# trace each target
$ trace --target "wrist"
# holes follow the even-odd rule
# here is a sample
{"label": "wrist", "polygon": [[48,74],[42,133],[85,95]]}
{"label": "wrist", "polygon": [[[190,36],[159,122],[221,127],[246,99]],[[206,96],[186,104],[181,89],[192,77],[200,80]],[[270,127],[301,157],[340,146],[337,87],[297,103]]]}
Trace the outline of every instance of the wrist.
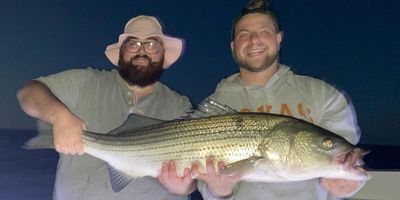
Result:
{"label": "wrist", "polygon": [[195,181],[194,180],[191,186],[187,191],[185,194],[181,194],[184,195],[189,195],[194,192],[197,188],[197,182]]}
{"label": "wrist", "polygon": [[235,184],[235,186],[232,190],[224,192],[225,193],[220,193],[218,194],[214,192],[207,187],[207,191],[209,198],[209,199],[216,200],[232,200],[234,196],[235,192],[234,194],[234,189],[236,186]]}
{"label": "wrist", "polygon": [[218,200],[229,200],[233,199],[234,192],[233,194],[233,192],[228,195],[222,196],[218,196],[214,195],[211,193],[210,192],[210,196],[214,197],[211,199]]}

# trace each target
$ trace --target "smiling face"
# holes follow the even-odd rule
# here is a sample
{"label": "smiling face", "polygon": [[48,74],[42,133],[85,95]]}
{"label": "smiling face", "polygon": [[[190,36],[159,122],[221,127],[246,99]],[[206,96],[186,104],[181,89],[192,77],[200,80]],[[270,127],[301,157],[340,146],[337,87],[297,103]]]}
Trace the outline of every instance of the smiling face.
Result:
{"label": "smiling face", "polygon": [[239,64],[240,68],[252,72],[260,72],[272,66],[277,66],[278,61],[280,44],[282,40],[283,33],[277,30],[270,16],[259,13],[253,13],[243,16],[237,24],[236,23],[234,40],[231,42],[231,46],[235,60]]}

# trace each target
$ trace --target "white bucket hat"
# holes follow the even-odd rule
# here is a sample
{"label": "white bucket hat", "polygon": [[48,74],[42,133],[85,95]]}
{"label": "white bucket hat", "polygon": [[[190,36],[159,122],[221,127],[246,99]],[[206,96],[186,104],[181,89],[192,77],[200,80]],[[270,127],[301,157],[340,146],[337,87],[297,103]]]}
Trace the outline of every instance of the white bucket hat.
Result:
{"label": "white bucket hat", "polygon": [[173,37],[169,36],[163,34],[161,25],[155,17],[141,15],[136,17],[129,20],[125,26],[124,33],[119,36],[118,42],[107,46],[105,53],[107,57],[114,65],[118,66],[120,48],[122,44],[128,36],[136,37],[142,39],[149,37],[158,37],[162,40],[165,51],[165,56],[163,66],[164,69],[168,68],[171,65],[179,58],[182,52],[183,46],[183,39]]}

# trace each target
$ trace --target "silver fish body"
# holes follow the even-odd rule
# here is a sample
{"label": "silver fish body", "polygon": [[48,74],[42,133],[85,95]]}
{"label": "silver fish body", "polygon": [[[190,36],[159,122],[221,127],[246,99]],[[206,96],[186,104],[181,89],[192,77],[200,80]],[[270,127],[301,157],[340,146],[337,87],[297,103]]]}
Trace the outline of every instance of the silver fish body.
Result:
{"label": "silver fish body", "polygon": [[340,136],[307,122],[287,116],[262,113],[230,113],[228,114],[192,119],[174,120],[132,130],[124,130],[115,134],[99,134],[87,132],[83,134],[85,146],[85,152],[105,161],[118,171],[129,177],[157,176],[164,160],[175,160],[177,165],[177,172],[182,174],[184,168],[197,161],[204,165],[206,159],[210,157],[217,161],[223,161],[228,165],[220,173],[241,173],[243,180],[249,181],[278,182],[303,180],[318,177],[346,178],[347,179],[362,180],[368,178],[364,172],[346,165],[348,154],[357,148]]}

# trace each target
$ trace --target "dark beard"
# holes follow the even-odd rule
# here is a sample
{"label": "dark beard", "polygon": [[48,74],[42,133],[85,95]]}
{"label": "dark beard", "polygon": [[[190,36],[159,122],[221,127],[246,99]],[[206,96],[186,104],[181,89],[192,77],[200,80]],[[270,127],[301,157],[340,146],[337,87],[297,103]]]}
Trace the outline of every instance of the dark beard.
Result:
{"label": "dark beard", "polygon": [[[164,56],[161,58],[159,62],[152,62],[150,57],[146,55],[138,55],[132,58],[129,62],[125,62],[122,57],[122,55],[121,54],[119,60],[118,64],[118,68],[117,68],[120,75],[124,80],[128,82],[129,85],[135,85],[141,87],[145,87],[150,85],[160,80],[161,77],[164,71],[162,67],[164,60]],[[132,60],[141,57],[149,59],[150,63],[148,66],[141,66],[132,64]]]}

